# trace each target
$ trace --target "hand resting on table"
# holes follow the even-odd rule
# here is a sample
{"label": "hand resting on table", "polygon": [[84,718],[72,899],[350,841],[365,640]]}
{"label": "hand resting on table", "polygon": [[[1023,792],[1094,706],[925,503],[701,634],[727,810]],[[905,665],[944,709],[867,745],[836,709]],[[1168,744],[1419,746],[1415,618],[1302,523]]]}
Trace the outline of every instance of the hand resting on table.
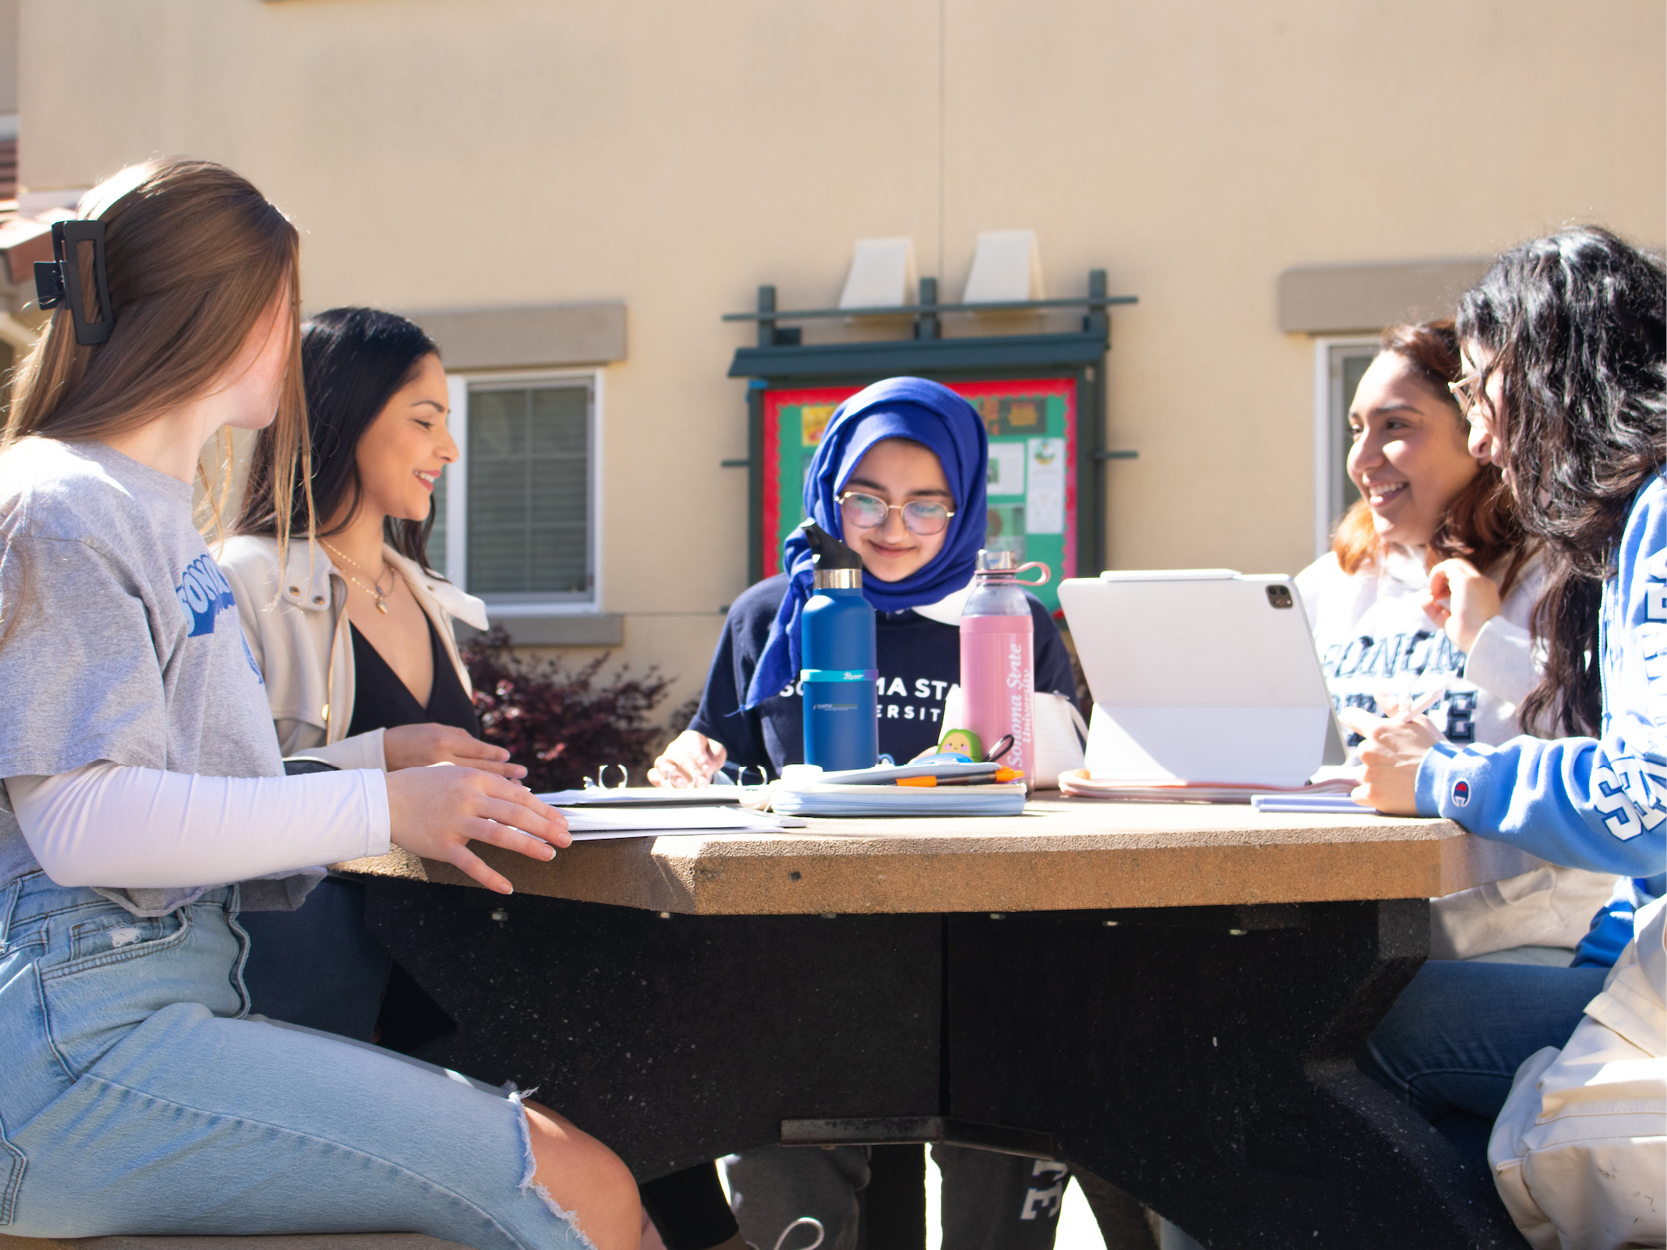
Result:
{"label": "hand resting on table", "polygon": [[515,780],[525,777],[528,770],[522,766],[509,763],[509,752],[501,747],[481,741],[460,728],[436,723],[424,723],[392,727],[384,731],[384,755],[388,771],[426,767],[439,763],[455,763]]}
{"label": "hand resting on table", "polygon": [[539,861],[547,861],[571,842],[564,817],[519,783],[472,768],[443,764],[424,768],[410,768],[386,774],[392,842],[420,856],[449,862],[489,889],[505,894],[513,892],[510,882],[480,859],[467,845],[473,839],[509,849]]}

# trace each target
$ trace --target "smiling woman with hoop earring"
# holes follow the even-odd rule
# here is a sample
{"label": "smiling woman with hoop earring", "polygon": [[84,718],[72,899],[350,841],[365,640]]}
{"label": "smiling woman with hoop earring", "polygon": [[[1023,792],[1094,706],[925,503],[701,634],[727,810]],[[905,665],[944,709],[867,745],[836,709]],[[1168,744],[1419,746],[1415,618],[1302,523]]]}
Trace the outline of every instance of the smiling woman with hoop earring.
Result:
{"label": "smiling woman with hoop earring", "polygon": [[281,745],[287,755],[306,754],[342,766],[407,768],[450,759],[518,780],[526,771],[507,762],[507,751],[479,742],[467,671],[458,658],[451,617],[485,629],[485,608],[430,569],[426,550],[436,482],[458,453],[447,427],[447,385],[437,348],[415,324],[394,315],[369,309],[337,309],[317,315],[303,327],[301,349],[309,414],[313,505],[321,519],[314,544],[295,509],[286,520],[290,544],[283,568],[277,564],[278,517],[271,489],[275,477],[271,439],[263,438],[256,445],[243,509],[220,560],[240,601],[246,632],[267,682]]}
{"label": "smiling woman with hoop earring", "polygon": [[[451,618],[484,628],[485,607],[429,569],[426,551],[436,481],[458,453],[446,427],[447,387],[436,346],[416,325],[395,315],[368,309],[338,309],[319,314],[302,327],[300,356],[309,411],[311,487],[318,523],[310,542],[304,512],[289,508],[287,553],[280,563],[274,439],[264,433],[256,443],[242,511],[219,560],[236,597],[251,653],[261,669],[281,750],[344,768],[406,769],[449,760],[519,781],[526,773],[502,748],[481,742],[467,671],[458,654]],[[301,910],[249,917],[255,942],[246,973],[256,1011],[294,1023],[407,1049],[433,1036],[441,1017],[364,929],[362,886],[333,875],[320,884]]]}

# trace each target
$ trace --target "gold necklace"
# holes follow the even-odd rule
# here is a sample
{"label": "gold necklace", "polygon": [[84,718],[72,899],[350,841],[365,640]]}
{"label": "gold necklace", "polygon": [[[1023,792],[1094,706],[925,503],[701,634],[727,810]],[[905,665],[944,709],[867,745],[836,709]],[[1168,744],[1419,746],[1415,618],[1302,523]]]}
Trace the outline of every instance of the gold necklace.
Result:
{"label": "gold necklace", "polygon": [[[374,596],[376,609],[385,616],[388,611],[385,601],[387,597],[397,586],[397,580],[391,580],[389,591],[385,592],[380,588],[380,577],[373,578],[372,585],[367,585],[352,574],[344,572],[346,577],[363,591]],[[325,540],[320,539],[321,543],[336,557],[362,572],[369,572]]]}

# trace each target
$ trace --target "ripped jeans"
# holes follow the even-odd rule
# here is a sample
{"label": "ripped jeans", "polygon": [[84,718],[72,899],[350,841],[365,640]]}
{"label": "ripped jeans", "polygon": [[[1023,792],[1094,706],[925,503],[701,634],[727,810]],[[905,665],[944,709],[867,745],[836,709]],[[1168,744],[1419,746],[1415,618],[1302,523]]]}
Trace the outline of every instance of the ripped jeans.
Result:
{"label": "ripped jeans", "polygon": [[223,887],[161,918],[140,919],[89,889],[59,887],[39,872],[0,884],[0,1234],[39,1237],[83,1237],[110,1234],[232,1234],[420,1232],[483,1250],[577,1250],[589,1242],[536,1191],[526,1118],[517,1098],[444,1070],[327,1035],[249,1018],[241,972],[249,942],[236,920],[238,889]]}

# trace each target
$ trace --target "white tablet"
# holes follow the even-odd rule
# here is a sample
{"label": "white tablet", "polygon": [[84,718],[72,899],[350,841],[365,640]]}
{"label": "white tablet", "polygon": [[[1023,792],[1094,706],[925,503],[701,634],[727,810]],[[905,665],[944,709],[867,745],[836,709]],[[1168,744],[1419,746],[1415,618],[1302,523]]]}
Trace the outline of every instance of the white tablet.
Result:
{"label": "white tablet", "polygon": [[1097,774],[1132,780],[1168,780],[1299,787],[1325,764],[1342,764],[1345,755],[1309,626],[1292,578],[1281,575],[1242,575],[1230,570],[1109,571],[1096,579],[1068,579],[1058,592],[1095,703],[1085,764]]}

